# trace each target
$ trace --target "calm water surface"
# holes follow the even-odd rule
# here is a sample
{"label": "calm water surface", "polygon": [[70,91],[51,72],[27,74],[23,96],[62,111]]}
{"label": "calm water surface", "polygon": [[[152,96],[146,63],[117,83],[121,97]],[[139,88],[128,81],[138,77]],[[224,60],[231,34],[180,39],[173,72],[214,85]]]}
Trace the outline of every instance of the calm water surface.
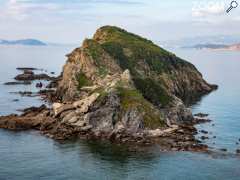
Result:
{"label": "calm water surface", "polygon": [[[204,98],[192,107],[194,113],[200,112],[209,113],[213,122],[211,123],[197,126],[199,130],[204,129],[208,130],[210,139],[205,142],[216,151],[221,148],[227,148],[229,152],[224,156],[216,154],[212,155],[186,152],[160,152],[156,150],[152,150],[148,152],[136,153],[126,151],[125,147],[102,143],[79,141],[75,141],[60,143],[47,138],[34,131],[22,132],[13,132],[4,130],[0,130],[0,180],[32,180],[45,179],[49,180],[68,179],[91,179],[107,179],[111,180],[134,179],[154,179],[169,180],[182,179],[187,180],[226,179],[230,180],[234,179],[238,180],[240,176],[240,158],[233,154],[236,149],[240,147],[236,143],[240,137],[240,86],[239,82],[240,72],[240,53],[234,52],[219,52],[187,50],[172,50],[178,55],[194,63],[203,74],[205,79],[220,86],[219,90],[212,93]],[[71,51],[73,47],[2,47],[0,49],[0,115],[15,113],[17,109],[21,109],[29,106],[42,104],[38,98],[19,97],[21,96],[8,92],[35,90],[34,85],[28,86],[4,86],[3,83],[9,81],[18,73],[15,69],[16,67],[29,66],[41,68],[45,69],[49,72],[53,71],[59,74],[66,59],[64,55]],[[14,99],[19,99],[19,102],[13,102]],[[211,138],[214,136],[218,137],[215,139]]]}

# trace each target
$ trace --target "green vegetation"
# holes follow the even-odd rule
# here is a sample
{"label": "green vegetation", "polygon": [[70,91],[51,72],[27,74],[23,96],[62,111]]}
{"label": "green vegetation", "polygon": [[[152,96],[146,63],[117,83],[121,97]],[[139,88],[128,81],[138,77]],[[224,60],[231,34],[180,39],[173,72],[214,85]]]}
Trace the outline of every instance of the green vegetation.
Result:
{"label": "green vegetation", "polygon": [[[159,73],[168,70],[170,63],[169,58],[173,58],[177,59],[177,57],[173,54],[159,47],[153,43],[153,42],[134,34],[128,32],[119,28],[115,27],[114,27],[107,26],[100,29],[106,33],[103,45],[103,48],[109,53],[119,60],[124,58],[123,57],[123,48],[129,49],[132,52],[130,57],[126,57],[129,62],[136,63],[139,61],[144,61],[150,66],[151,70],[155,71]],[[122,52],[116,50],[116,48],[120,48]]]}
{"label": "green vegetation", "polygon": [[78,83],[78,89],[79,91],[82,87],[87,86],[91,86],[92,84],[92,83],[86,76],[83,72],[80,72],[76,75],[76,79]]}
{"label": "green vegetation", "polygon": [[[143,75],[139,74],[138,71],[143,71],[145,64],[149,66],[151,71],[158,73],[156,74],[166,73],[170,72],[173,67],[169,59],[177,59],[174,55],[168,52],[157,46],[150,41],[139,36],[129,33],[124,30],[114,27],[103,27],[104,32],[107,32],[106,39],[104,39],[104,43],[102,45],[103,49],[107,52],[116,60],[120,67],[124,70],[129,69],[133,77],[133,80],[138,90],[142,93],[144,97],[155,105],[166,106],[171,100],[171,98],[163,87],[163,82],[156,81],[148,77],[147,78],[147,74]],[[123,49],[127,49],[131,53],[125,54]]]}
{"label": "green vegetation", "polygon": [[171,98],[164,89],[161,85],[162,84],[158,83],[150,78],[143,79],[139,78],[135,78],[134,80],[133,78],[136,88],[142,93],[144,97],[145,98],[151,102],[155,105],[159,105],[164,106],[168,105],[168,104],[171,100]]}
{"label": "green vegetation", "polygon": [[164,126],[165,123],[164,122],[161,118],[161,114],[156,110],[155,109],[153,105],[144,99],[144,98],[139,91],[134,89],[130,89],[119,87],[117,89],[119,93],[121,101],[121,105],[123,112],[125,112],[130,109],[132,108],[136,108],[139,112],[143,114],[144,124],[145,127],[153,129],[158,128]]}

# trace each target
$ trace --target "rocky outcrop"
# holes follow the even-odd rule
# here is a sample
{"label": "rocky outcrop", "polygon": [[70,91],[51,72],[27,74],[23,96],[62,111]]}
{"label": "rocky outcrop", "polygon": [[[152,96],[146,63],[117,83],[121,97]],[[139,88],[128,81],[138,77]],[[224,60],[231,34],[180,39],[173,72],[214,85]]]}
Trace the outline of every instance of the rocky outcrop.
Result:
{"label": "rocky outcrop", "polygon": [[[26,114],[19,116],[10,117],[10,121],[19,124],[27,122],[31,125],[26,127],[38,127],[40,130],[57,139],[62,139],[69,138],[73,136],[102,138],[111,140],[124,142],[129,141],[134,142],[159,141],[156,139],[161,139],[160,144],[165,145],[169,148],[184,149],[199,147],[197,141],[193,138],[197,130],[192,126],[202,120],[194,120],[191,110],[186,107],[186,103],[194,100],[214,90],[217,86],[208,84],[202,77],[201,73],[190,63],[159,47],[150,41],[121,29],[116,27],[106,26],[101,28],[97,31],[92,39],[86,39],[81,47],[76,49],[68,56],[68,60],[63,69],[62,75],[50,87],[56,87],[56,97],[50,99],[58,99],[58,102],[53,103],[52,108],[45,111],[34,114]],[[8,124],[7,117],[3,117],[0,121],[0,127],[12,127]]]}
{"label": "rocky outcrop", "polygon": [[195,100],[217,88],[217,86],[209,84],[203,79],[201,74],[192,64],[157,46],[150,41],[119,28],[107,26],[98,29],[93,38],[85,40],[82,47],[75,49],[72,53],[68,55],[68,60],[64,67],[62,78],[58,86],[57,94],[63,102],[70,102],[75,100],[84,98],[96,90],[100,90],[103,93],[109,93],[113,91],[118,91],[123,84],[118,77],[122,76],[126,76],[123,81],[127,81],[131,79],[127,84],[124,90],[138,91],[142,98],[161,114],[161,119],[167,124],[177,124],[193,120],[192,112],[184,105]]}
{"label": "rocky outcrop", "polygon": [[48,76],[48,75],[43,73],[41,74],[36,74],[31,70],[26,69],[22,74],[17,75],[14,79],[18,81],[25,81],[40,80],[53,80],[56,78],[52,77]]}

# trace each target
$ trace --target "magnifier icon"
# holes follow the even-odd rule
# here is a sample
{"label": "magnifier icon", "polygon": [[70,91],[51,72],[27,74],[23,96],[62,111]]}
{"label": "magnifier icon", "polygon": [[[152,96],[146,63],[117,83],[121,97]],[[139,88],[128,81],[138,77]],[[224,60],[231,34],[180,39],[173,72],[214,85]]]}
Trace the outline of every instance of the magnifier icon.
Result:
{"label": "magnifier icon", "polygon": [[233,9],[238,7],[238,2],[236,1],[232,1],[230,4],[230,6],[227,10],[226,12],[228,13]]}

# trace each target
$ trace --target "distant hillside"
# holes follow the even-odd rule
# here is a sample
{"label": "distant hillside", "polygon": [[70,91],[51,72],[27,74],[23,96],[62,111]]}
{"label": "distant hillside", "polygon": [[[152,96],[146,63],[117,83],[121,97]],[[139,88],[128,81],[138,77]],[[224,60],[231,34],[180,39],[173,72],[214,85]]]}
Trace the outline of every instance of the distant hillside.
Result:
{"label": "distant hillside", "polygon": [[36,46],[46,46],[47,44],[39,40],[33,39],[23,39],[19,40],[11,40],[13,41],[7,40],[0,40],[0,45],[21,45]]}
{"label": "distant hillside", "polygon": [[196,44],[198,45],[190,46],[183,47],[181,48],[186,48],[201,49],[219,49],[226,48],[229,46],[222,44]]}
{"label": "distant hillside", "polygon": [[188,48],[201,49],[205,49],[220,50],[225,50],[236,51],[240,51],[240,44],[227,45],[221,44],[197,44],[197,45],[186,47],[182,47],[184,48]]}
{"label": "distant hillside", "polygon": [[180,39],[176,40],[171,40],[163,42],[159,42],[159,44],[163,45],[165,47],[171,47],[169,48],[176,47],[188,47],[198,45],[204,45],[208,44],[213,45],[227,45],[236,44],[240,42],[240,36],[238,35],[218,35],[214,36],[200,36],[185,38]]}

